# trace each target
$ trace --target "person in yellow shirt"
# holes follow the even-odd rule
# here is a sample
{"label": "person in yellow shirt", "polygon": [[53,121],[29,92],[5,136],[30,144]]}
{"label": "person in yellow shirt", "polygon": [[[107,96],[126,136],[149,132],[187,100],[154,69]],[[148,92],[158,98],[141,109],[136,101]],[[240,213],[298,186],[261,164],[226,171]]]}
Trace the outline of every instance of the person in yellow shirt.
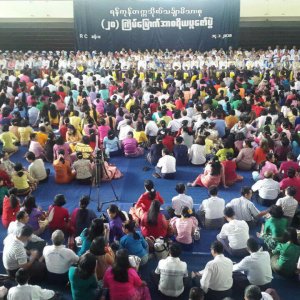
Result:
{"label": "person in yellow shirt", "polygon": [[48,138],[48,136],[46,132],[46,128],[43,126],[39,126],[39,130],[40,131],[36,132],[36,141],[39,142],[40,145],[44,148]]}
{"label": "person in yellow shirt", "polygon": [[227,128],[230,129],[237,123],[238,123],[239,119],[238,118],[235,114],[235,110],[230,110],[229,115],[225,117],[225,123]]}
{"label": "person in yellow shirt", "polygon": [[134,131],[134,135],[133,137],[137,140],[138,144],[143,144],[145,145],[148,141],[148,139],[145,133],[142,122],[137,122],[136,126],[136,130]]}
{"label": "person in yellow shirt", "polygon": [[75,126],[73,127],[77,130],[80,130],[81,118],[79,116],[79,112],[75,110],[74,113],[74,115],[69,117],[70,123],[70,125]]}
{"label": "person in yellow shirt", "polygon": [[20,144],[23,146],[28,146],[28,145],[30,141],[30,135],[35,132],[33,130],[29,125],[27,120],[23,119],[21,122],[21,126],[18,129],[18,130],[20,137]]}
{"label": "person in yellow shirt", "polygon": [[3,144],[3,151],[4,151],[10,154],[15,153],[18,149],[18,147],[13,144],[17,142],[18,142],[18,138],[15,135],[15,134],[9,131],[9,125],[3,125],[2,129],[2,133],[0,136],[0,140]]}
{"label": "person in yellow shirt", "polygon": [[91,146],[89,145],[90,141],[90,140],[89,136],[83,136],[82,139],[82,141],[77,143],[74,148],[74,151],[77,153],[81,152],[83,156],[83,159],[90,159],[92,156],[93,150]]}

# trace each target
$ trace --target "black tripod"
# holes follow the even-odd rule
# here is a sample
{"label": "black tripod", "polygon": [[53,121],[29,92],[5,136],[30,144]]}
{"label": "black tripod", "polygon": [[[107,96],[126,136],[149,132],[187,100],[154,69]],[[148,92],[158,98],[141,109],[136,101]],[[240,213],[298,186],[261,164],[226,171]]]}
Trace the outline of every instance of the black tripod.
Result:
{"label": "black tripod", "polygon": [[96,156],[94,160],[95,166],[95,172],[93,176],[92,181],[93,182],[90,188],[89,197],[90,199],[91,197],[93,183],[97,190],[97,211],[101,213],[104,204],[106,204],[119,201],[119,199],[117,195],[113,185],[111,181],[109,179],[109,183],[113,192],[115,199],[108,201],[102,202],[100,199],[100,189],[101,181],[103,177],[104,172],[108,179],[110,177],[109,176],[106,169],[104,165],[104,154],[102,150],[98,148],[96,148]]}

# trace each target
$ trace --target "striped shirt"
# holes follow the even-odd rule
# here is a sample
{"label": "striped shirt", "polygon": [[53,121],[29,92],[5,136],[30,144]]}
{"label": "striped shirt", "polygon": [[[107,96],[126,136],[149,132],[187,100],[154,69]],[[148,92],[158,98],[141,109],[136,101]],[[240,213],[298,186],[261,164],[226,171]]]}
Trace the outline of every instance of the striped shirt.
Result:
{"label": "striped shirt", "polygon": [[160,274],[159,290],[165,295],[171,297],[177,297],[182,294],[184,290],[183,279],[184,277],[188,277],[187,263],[181,261],[177,256],[177,258],[169,256],[165,259],[160,260],[157,267],[155,271],[156,274]]}
{"label": "striped shirt", "polygon": [[251,221],[255,220],[254,219],[260,212],[251,201],[246,198],[242,196],[243,197],[233,199],[225,206],[229,207],[233,207],[235,214],[235,218],[238,220],[243,220],[247,222]]}
{"label": "striped shirt", "polygon": [[24,247],[24,244],[14,236],[13,235],[9,235],[5,238],[4,242],[3,259],[3,264],[6,270],[15,270],[20,268],[20,266],[27,263],[27,256],[26,251]]}
{"label": "striped shirt", "polygon": [[298,202],[294,198],[290,196],[286,196],[286,197],[281,198],[277,200],[276,204],[277,206],[281,206],[283,210],[284,216],[292,218],[294,217],[296,210],[298,206]]}

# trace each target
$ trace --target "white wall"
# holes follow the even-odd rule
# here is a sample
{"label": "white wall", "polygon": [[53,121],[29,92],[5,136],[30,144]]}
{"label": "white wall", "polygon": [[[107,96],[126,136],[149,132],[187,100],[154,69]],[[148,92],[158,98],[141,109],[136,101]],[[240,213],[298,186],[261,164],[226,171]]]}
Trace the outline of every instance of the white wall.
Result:
{"label": "white wall", "polygon": [[[0,22],[34,21],[65,21],[72,22],[73,16],[73,0],[4,0],[0,0]],[[289,20],[291,21],[296,20],[300,20],[300,0],[241,0],[241,21],[254,21],[261,20],[259,21],[268,20],[272,21]],[[97,0],[100,1],[110,1],[108,0]]]}

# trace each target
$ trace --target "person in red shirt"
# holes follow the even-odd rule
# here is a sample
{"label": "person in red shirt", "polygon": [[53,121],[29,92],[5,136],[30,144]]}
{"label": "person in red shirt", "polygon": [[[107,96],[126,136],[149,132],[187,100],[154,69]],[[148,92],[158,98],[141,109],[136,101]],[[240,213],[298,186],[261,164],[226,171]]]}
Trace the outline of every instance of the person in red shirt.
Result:
{"label": "person in red shirt", "polygon": [[54,200],[53,204],[49,207],[48,213],[49,227],[52,231],[54,231],[58,229],[63,231],[66,233],[70,232],[69,231],[69,213],[67,209],[62,207],[66,202],[65,196],[61,194],[57,194],[54,199]]}
{"label": "person in red shirt", "polygon": [[163,137],[162,143],[166,149],[167,148],[171,153],[173,152],[174,144],[174,138],[171,134],[170,136],[170,131],[167,129],[163,129],[165,130],[161,132],[161,134]]}
{"label": "person in red shirt", "polygon": [[243,176],[238,175],[236,172],[237,167],[236,163],[233,159],[233,157],[232,153],[227,153],[226,158],[226,160],[221,162],[221,163],[223,166],[224,171],[225,183],[226,186],[230,186],[234,184],[235,182],[243,180]]}
{"label": "person in red shirt", "polygon": [[159,201],[155,200],[150,203],[152,204],[151,205],[149,211],[143,214],[140,225],[141,227],[141,231],[144,237],[146,237],[153,236],[154,238],[165,237],[167,236],[168,223],[165,217],[160,211],[161,204]]}
{"label": "person in red shirt", "polygon": [[153,181],[151,180],[144,180],[144,185],[146,192],[141,195],[138,200],[136,204],[131,208],[129,212],[132,216],[135,221],[139,223],[144,213],[148,212],[150,208],[151,204],[153,200],[158,200],[163,205],[164,201],[160,194],[160,193],[155,190]]}
{"label": "person in red shirt", "polygon": [[5,228],[8,228],[9,224],[13,221],[16,221],[16,216],[20,209],[20,202],[17,196],[17,189],[15,188],[13,188],[9,190],[9,196],[5,196],[3,200],[3,206],[2,219],[2,223]]}
{"label": "person in red shirt", "polygon": [[295,197],[294,197],[300,204],[300,178],[298,177],[296,177],[296,173],[295,169],[291,168],[289,170],[288,168],[287,175],[288,177],[283,179],[280,183],[280,190],[283,191],[287,188],[291,186],[295,187],[297,191]]}
{"label": "person in red shirt", "polygon": [[292,168],[296,170],[296,172],[299,172],[300,170],[298,163],[295,160],[294,154],[291,152],[290,151],[287,155],[287,161],[285,161],[281,163],[279,171],[281,178],[286,178],[288,177],[287,173],[290,168]]}
{"label": "person in red shirt", "polygon": [[255,160],[257,168],[263,161],[267,160],[266,159],[266,155],[269,151],[269,148],[268,141],[264,139],[263,138],[260,142],[260,145],[255,150],[253,159]]}

